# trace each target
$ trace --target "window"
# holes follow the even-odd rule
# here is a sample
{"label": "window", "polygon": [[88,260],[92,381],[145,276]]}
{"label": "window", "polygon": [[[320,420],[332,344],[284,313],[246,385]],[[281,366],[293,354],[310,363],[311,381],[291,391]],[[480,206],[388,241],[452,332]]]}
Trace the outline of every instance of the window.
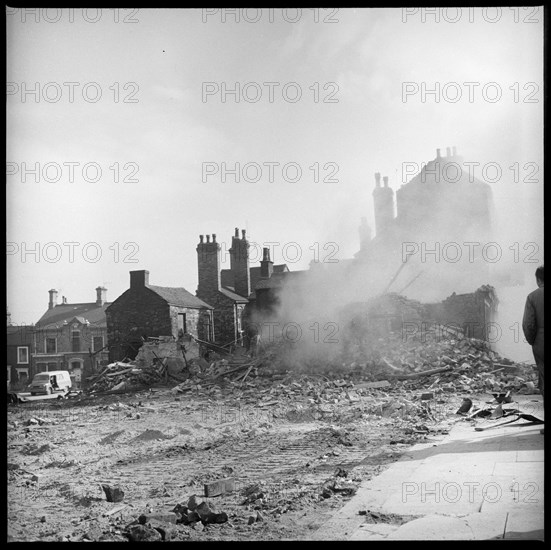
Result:
{"label": "window", "polygon": [[18,347],[17,350],[18,364],[27,364],[29,363],[29,359],[28,348],[25,346],[21,347]]}
{"label": "window", "polygon": [[37,372],[46,372],[48,369],[47,364],[45,363],[38,363],[37,366]]}
{"label": "window", "polygon": [[214,340],[213,331],[210,315],[208,316],[204,316],[202,322],[203,327],[203,331],[201,335],[207,341],[212,341]]}
{"label": "window", "polygon": [[178,334],[181,331],[185,333],[187,332],[187,323],[186,314],[184,313],[178,313]]}
{"label": "window", "polygon": [[47,363],[47,370],[50,371],[59,370],[58,368],[58,364],[55,362],[50,362],[52,363]]}
{"label": "window", "polygon": [[54,336],[53,338],[46,338],[46,353],[49,354],[53,354],[57,353],[57,340]]}
{"label": "window", "polygon": [[79,352],[81,351],[80,332],[79,330],[72,330],[71,335],[72,347],[72,351],[75,352]]}
{"label": "window", "polygon": [[103,336],[96,336],[94,337],[93,338],[93,351],[95,352],[100,351],[103,347],[104,346],[103,341]]}

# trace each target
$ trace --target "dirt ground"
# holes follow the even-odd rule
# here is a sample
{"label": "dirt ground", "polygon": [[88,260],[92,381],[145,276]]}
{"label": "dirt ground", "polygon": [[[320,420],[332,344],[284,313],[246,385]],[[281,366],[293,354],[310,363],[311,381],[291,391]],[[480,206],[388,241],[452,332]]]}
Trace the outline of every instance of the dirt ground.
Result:
{"label": "dirt ground", "polygon": [[[320,382],[292,378],[269,380],[240,388],[219,386],[179,393],[167,387],[116,395],[101,395],[8,406],[8,541],[127,541],[128,526],[142,515],[166,514],[195,494],[217,512],[227,512],[228,522],[217,524],[171,524],[166,532],[166,540],[306,540],[346,502],[358,484],[376,475],[419,441],[438,440],[446,433],[460,399],[448,393],[434,399],[439,404],[438,414],[421,415],[393,407],[404,388],[365,389],[352,392],[353,381],[341,382],[342,390],[330,380],[320,384],[334,388],[322,400],[309,397]],[[226,495],[204,498],[204,483],[223,478],[235,478],[235,489]],[[119,487],[125,492],[122,502],[108,502],[102,484]],[[404,522],[407,518],[382,517],[366,512],[366,521]],[[422,392],[410,392],[408,399],[414,402]]]}

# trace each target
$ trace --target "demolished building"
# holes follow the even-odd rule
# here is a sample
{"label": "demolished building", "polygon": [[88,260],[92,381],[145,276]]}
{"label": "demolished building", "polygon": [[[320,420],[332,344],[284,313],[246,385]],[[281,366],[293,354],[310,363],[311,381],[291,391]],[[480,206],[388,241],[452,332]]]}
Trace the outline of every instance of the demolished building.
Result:
{"label": "demolished building", "polygon": [[[387,177],[376,173],[373,193],[376,234],[373,238],[365,217],[359,228],[360,248],[353,258],[330,264],[315,264],[307,271],[274,273],[267,248],[261,263],[261,276],[254,288],[246,310],[246,319],[258,324],[271,319],[290,320],[287,310],[294,311],[293,321],[302,322],[296,316],[303,302],[307,302],[305,309],[338,311],[338,322],[346,326],[358,315],[364,320],[356,326],[378,330],[383,326],[397,326],[406,322],[453,324],[472,337],[488,339],[488,326],[494,321],[498,302],[495,289],[486,284],[491,275],[488,262],[481,247],[460,248],[473,243],[483,244],[490,242],[492,235],[493,204],[491,187],[461,168],[465,163],[455,148],[448,148],[445,158],[437,148],[436,157],[423,166],[419,173],[397,190],[396,197]],[[417,300],[414,317],[403,312],[413,304],[412,300]],[[407,295],[408,300],[396,308],[396,296]],[[348,319],[340,317],[345,312],[352,316]]]}
{"label": "demolished building", "polygon": [[149,284],[149,270],[130,271],[130,287],[105,309],[109,347],[109,362],[120,361],[126,358],[134,359],[144,341],[152,337],[171,336],[175,341],[187,333],[202,340],[211,341],[213,333],[213,307],[181,287],[164,287]]}

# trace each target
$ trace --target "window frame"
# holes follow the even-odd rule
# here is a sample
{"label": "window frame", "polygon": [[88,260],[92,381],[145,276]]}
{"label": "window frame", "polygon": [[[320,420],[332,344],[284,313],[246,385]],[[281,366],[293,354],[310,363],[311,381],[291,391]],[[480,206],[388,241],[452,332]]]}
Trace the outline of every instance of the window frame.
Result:
{"label": "window frame", "polygon": [[[48,336],[46,337],[45,338],[45,345],[44,343],[45,354],[57,354],[57,337]],[[48,340],[53,340],[54,342],[54,351],[49,351],[48,348]]]}
{"label": "window frame", "polygon": [[[97,336],[93,336],[92,339],[92,350],[93,352],[97,352],[102,349],[103,349],[104,345],[104,337],[103,335],[99,335]],[[101,339],[101,345],[100,347],[96,349],[96,339]]]}
{"label": "window frame", "polygon": [[[29,350],[28,346],[18,346],[17,349],[17,364],[28,365],[29,365]],[[24,350],[26,354],[26,361],[21,361],[20,358],[20,353],[23,349]]]}

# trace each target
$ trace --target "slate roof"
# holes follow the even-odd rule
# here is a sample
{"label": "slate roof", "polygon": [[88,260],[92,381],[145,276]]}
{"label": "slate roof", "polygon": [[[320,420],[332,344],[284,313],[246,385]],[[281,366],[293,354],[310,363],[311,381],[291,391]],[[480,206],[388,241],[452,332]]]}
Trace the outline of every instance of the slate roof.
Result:
{"label": "slate roof", "polygon": [[80,322],[89,321],[90,324],[100,327],[106,327],[106,321],[105,310],[110,304],[110,302],[103,303],[103,306],[99,306],[94,302],[90,303],[58,304],[52,309],[48,309],[36,324],[35,328],[42,328],[53,327],[63,325],[64,321],[70,322],[76,317]]}
{"label": "slate roof", "polygon": [[182,307],[195,308],[197,309],[202,308],[213,309],[213,307],[209,305],[183,288],[165,287],[149,285],[146,287],[153,291],[171,305]]}
{"label": "slate roof", "polygon": [[[232,273],[231,269],[222,269],[221,272],[221,285],[222,287],[235,292],[234,287],[233,273]],[[254,289],[256,284],[261,278],[260,274],[261,270],[261,266],[249,267],[251,289]],[[273,266],[273,273],[278,273],[289,272],[288,268],[286,264],[278,264]]]}
{"label": "slate roof", "polygon": [[32,325],[7,325],[7,345],[24,345],[32,343],[33,340],[32,335],[35,327]]}
{"label": "slate roof", "polygon": [[234,301],[242,303],[248,303],[248,299],[247,298],[237,294],[227,288],[221,288],[220,292],[226,296]]}
{"label": "slate roof", "polygon": [[291,283],[296,283],[303,279],[308,272],[306,269],[301,271],[296,271],[292,272],[290,271],[272,274],[271,278],[268,279],[260,278],[254,288],[255,291],[264,289],[277,288],[281,288],[285,284]]}
{"label": "slate roof", "polygon": [[[451,162],[461,165],[463,165],[463,157],[457,155],[452,157],[442,157],[433,159],[423,166],[420,172],[402,187],[418,184],[419,185],[436,184],[440,185],[450,179],[456,177],[455,172],[451,170],[448,177],[446,170],[449,169],[445,166]],[[475,177],[466,170],[461,170],[459,174],[459,178],[453,182],[454,186],[473,184],[490,187],[488,184]]]}

